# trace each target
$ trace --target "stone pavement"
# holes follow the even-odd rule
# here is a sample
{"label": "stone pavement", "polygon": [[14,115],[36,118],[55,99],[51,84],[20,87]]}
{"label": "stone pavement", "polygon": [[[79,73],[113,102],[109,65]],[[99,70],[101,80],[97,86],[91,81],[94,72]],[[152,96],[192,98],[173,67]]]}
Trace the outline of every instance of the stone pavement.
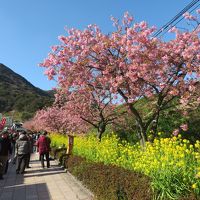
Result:
{"label": "stone pavement", "polygon": [[62,168],[57,165],[56,161],[51,161],[51,167],[42,169],[39,161],[38,160],[38,154],[33,154],[31,158],[30,164],[31,168],[26,170],[27,173],[23,175],[15,173],[15,165],[9,163],[8,173],[4,176],[4,180],[0,180],[0,200],[93,200],[93,195],[89,191],[82,186],[80,182],[75,179],[71,174],[65,172]]}

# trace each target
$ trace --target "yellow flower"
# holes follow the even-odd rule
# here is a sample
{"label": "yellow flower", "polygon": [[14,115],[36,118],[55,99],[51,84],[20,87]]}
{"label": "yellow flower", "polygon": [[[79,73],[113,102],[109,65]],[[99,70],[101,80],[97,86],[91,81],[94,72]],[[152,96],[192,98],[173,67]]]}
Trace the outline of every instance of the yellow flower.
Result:
{"label": "yellow flower", "polygon": [[200,144],[199,146],[199,143],[195,143],[195,147],[198,148],[199,148]]}
{"label": "yellow flower", "polygon": [[200,172],[198,172],[195,177],[198,178],[200,178]]}
{"label": "yellow flower", "polygon": [[191,152],[187,149],[184,151],[187,153]]}
{"label": "yellow flower", "polygon": [[158,136],[160,136],[162,133],[163,132],[158,132]]}
{"label": "yellow flower", "polygon": [[197,188],[197,184],[196,183],[192,185],[192,188],[195,189]]}
{"label": "yellow flower", "polygon": [[190,145],[189,148],[192,149],[193,147],[193,145]]}

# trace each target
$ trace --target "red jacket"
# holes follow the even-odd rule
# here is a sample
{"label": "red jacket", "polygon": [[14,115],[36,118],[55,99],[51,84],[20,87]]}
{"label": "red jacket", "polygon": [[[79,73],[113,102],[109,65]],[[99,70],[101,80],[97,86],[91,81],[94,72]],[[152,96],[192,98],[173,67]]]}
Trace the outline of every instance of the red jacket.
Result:
{"label": "red jacket", "polygon": [[37,146],[39,151],[39,154],[48,153],[50,150],[50,145],[51,141],[50,138],[46,137],[45,135],[41,135],[38,140],[37,142]]}

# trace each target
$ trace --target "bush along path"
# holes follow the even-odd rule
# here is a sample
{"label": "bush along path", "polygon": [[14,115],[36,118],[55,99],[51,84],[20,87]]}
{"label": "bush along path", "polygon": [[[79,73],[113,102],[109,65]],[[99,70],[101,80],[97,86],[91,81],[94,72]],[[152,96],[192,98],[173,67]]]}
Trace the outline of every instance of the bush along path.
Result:
{"label": "bush along path", "polygon": [[[188,140],[182,139],[181,136],[170,138],[163,138],[157,139],[152,143],[147,143],[145,151],[138,144],[134,145],[124,142],[120,142],[116,136],[114,135],[104,137],[100,143],[94,136],[84,137],[76,137],[72,155],[68,160],[67,164],[70,171],[87,185],[90,190],[100,199],[144,199],[161,199],[194,200],[200,198],[200,164],[199,160],[200,144],[198,140],[194,145],[190,144]],[[52,144],[57,145],[57,147],[62,146],[67,139],[60,140],[61,135],[52,135]],[[60,152],[61,157],[60,161],[65,162]]]}
{"label": "bush along path", "polygon": [[4,180],[0,180],[0,200],[29,200],[27,199],[36,200],[93,200],[93,195],[81,185],[81,183],[76,180],[73,176],[65,172],[62,167],[58,166],[57,161],[51,161],[51,167],[42,169],[40,162],[38,159],[38,154],[32,154],[30,165],[31,167],[30,169],[26,169],[26,173],[22,175],[20,174],[16,174],[15,169],[15,165],[10,163],[8,173],[4,176]]}

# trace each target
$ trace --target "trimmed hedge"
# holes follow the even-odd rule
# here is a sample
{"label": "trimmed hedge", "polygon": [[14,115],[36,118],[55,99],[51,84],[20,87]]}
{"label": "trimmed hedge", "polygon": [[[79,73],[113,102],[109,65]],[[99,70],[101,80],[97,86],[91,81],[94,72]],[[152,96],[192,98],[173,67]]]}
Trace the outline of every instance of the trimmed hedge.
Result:
{"label": "trimmed hedge", "polygon": [[149,178],[141,174],[118,167],[109,165],[105,165],[101,163],[92,163],[87,161],[83,158],[76,156],[71,156],[68,160],[68,164],[67,164],[69,172],[70,172],[80,180],[87,186],[89,190],[93,192],[98,200],[152,200],[152,192],[150,188],[150,182]]}
{"label": "trimmed hedge", "polygon": [[[66,155],[66,149],[52,149],[51,155],[52,155],[59,160],[59,164],[67,168],[69,172],[79,179],[90,191],[94,193],[95,197],[95,200],[154,200],[152,199],[161,200],[169,200],[164,198],[156,198],[153,193],[151,185],[150,178],[140,173],[131,171],[126,169],[111,165],[105,165],[102,163],[96,163],[88,161],[84,158],[79,156],[70,155]],[[189,194],[188,196],[182,197],[178,200],[200,200],[193,194]]]}

